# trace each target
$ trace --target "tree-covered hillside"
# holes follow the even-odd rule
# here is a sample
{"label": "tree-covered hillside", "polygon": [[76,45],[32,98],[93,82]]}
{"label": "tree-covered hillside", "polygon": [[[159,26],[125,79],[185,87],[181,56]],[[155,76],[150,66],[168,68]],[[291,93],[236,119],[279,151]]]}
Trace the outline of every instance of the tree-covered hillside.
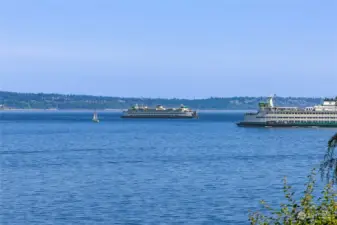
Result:
{"label": "tree-covered hillside", "polygon": [[[195,109],[256,109],[259,102],[268,99],[265,97],[231,97],[221,98],[195,99],[180,99],[136,98],[110,97],[100,96],[78,95],[47,94],[41,93],[21,93],[1,91],[0,93],[0,97],[2,108],[9,109],[124,109],[136,104],[145,105],[152,107],[160,104],[166,107],[176,107],[182,104]],[[277,97],[275,100],[275,104],[279,106],[297,106],[302,107],[315,105],[321,103],[322,99],[318,98],[286,97]]]}

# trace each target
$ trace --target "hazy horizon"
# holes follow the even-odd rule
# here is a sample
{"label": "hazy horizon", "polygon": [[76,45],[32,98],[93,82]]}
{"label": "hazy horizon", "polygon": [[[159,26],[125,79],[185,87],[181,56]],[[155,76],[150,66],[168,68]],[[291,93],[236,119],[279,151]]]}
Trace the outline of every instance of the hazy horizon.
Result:
{"label": "hazy horizon", "polygon": [[328,0],[323,2],[311,0],[307,1],[268,1],[264,0],[232,2],[216,0],[211,2],[199,1],[181,1],[175,0],[167,2],[150,0],[140,1],[112,1],[104,0],[96,2],[74,0],[74,1],[19,1],[4,1],[0,10],[0,71],[1,89],[6,91],[96,95],[107,96],[198,99],[216,96],[222,97],[243,96],[267,96],[274,93],[281,96],[314,96],[331,97],[336,95],[337,73],[337,26],[336,1]]}
{"label": "hazy horizon", "polygon": [[[144,96],[123,96],[103,95],[94,95],[79,93],[67,93],[47,92],[20,92],[5,90],[0,90],[0,91],[7,92],[11,92],[25,94],[49,94],[70,95],[81,95],[85,96],[104,97],[110,97],[115,98],[113,97],[120,98],[139,98],[154,99],[158,97]],[[233,98],[238,97],[259,98],[265,98],[271,96],[271,95],[251,96],[245,95],[247,96],[242,95],[238,95],[234,96],[235,95],[231,96],[212,96],[201,98],[184,98],[174,97],[170,98],[160,97],[157,98],[164,99],[170,99],[195,100],[200,100],[212,98]],[[274,98],[333,98],[337,97],[337,93],[336,95],[326,96],[284,96],[274,95]]]}

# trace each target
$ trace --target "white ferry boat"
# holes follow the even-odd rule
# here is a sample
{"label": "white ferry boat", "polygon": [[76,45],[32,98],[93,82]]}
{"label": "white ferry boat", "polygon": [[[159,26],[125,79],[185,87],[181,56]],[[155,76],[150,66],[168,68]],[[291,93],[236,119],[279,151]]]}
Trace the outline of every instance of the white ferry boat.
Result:
{"label": "white ferry boat", "polygon": [[337,97],[334,99],[330,99],[326,98],[321,105],[317,105],[312,107],[301,108],[295,107],[275,107],[273,101],[273,97],[270,97],[266,103],[264,102],[259,103],[259,108],[258,112],[254,113],[246,113],[242,122],[237,123],[238,126],[252,126],[275,127],[277,126],[282,127],[337,127]]}
{"label": "white ferry boat", "polygon": [[166,109],[161,104],[154,108],[149,108],[145,106],[140,106],[136,105],[126,111],[123,112],[122,118],[197,118],[197,112],[190,109],[182,105],[181,106],[180,108],[170,108]]}

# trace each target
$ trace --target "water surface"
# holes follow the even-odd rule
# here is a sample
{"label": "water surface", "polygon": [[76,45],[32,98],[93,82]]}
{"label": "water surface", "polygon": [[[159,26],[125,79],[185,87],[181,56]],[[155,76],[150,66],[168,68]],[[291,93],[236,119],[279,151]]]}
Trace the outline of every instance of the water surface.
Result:
{"label": "water surface", "polygon": [[35,225],[42,224],[247,224],[247,214],[249,210],[257,210],[259,199],[264,199],[273,203],[277,202],[282,194],[282,176],[287,175],[294,188],[303,190],[305,179],[311,168],[319,163],[323,156],[327,140],[335,133],[337,129],[301,128],[240,128],[234,124],[242,118],[242,112],[201,113],[199,120],[145,120],[124,120],[119,118],[120,114],[113,112],[99,113],[101,124],[91,123],[91,112],[6,112],[1,114],[1,184],[0,219],[1,224]]}

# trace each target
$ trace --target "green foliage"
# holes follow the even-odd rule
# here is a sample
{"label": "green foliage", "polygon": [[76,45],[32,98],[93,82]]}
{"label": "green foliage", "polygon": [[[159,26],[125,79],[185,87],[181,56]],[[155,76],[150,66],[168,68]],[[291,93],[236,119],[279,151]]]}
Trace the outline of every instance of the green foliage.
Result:
{"label": "green foliage", "polygon": [[256,225],[276,224],[293,225],[302,225],[306,224],[321,225],[337,225],[337,193],[333,186],[337,181],[337,158],[335,154],[335,150],[337,146],[337,132],[328,142],[328,149],[320,168],[322,178],[326,178],[329,183],[325,187],[321,194],[323,195],[317,199],[314,198],[313,193],[315,185],[315,171],[313,170],[312,174],[308,176],[308,182],[302,198],[298,202],[294,198],[294,192],[292,192],[291,187],[287,182],[286,177],[284,180],[284,185],[283,189],[287,204],[281,204],[279,209],[273,209],[263,201],[261,202],[264,208],[267,212],[267,215],[259,212],[251,213],[249,217],[251,224]]}
{"label": "green foliage", "polygon": [[328,149],[324,157],[324,161],[321,164],[320,169],[322,178],[326,178],[328,182],[337,183],[337,156],[335,152],[337,145],[337,133],[333,136],[332,136],[328,143]]}
{"label": "green foliage", "polygon": [[249,214],[249,220],[252,225],[266,225],[270,224],[281,225],[304,225],[308,224],[317,225],[337,225],[337,198],[336,200],[337,192],[333,188],[331,183],[327,184],[322,192],[322,196],[316,199],[314,198],[313,193],[315,185],[315,172],[313,171],[311,175],[309,175],[305,190],[301,199],[296,201],[294,198],[294,194],[290,185],[289,186],[285,177],[284,180],[284,185],[283,189],[286,203],[282,203],[278,209],[274,209],[265,202],[260,201],[267,213],[256,212]]}

